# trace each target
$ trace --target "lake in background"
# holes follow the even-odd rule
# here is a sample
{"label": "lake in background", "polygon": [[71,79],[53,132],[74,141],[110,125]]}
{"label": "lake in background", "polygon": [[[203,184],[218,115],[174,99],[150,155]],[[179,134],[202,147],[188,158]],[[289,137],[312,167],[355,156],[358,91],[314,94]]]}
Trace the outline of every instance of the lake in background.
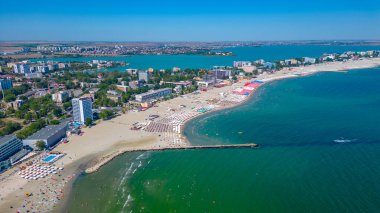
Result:
{"label": "lake in background", "polygon": [[233,61],[237,61],[241,60],[250,61],[261,59],[268,61],[279,60],[301,57],[318,57],[325,53],[340,53],[348,51],[356,51],[379,50],[380,46],[330,46],[298,45],[284,45],[280,46],[243,47],[229,48],[222,50],[234,52],[235,56],[213,56],[191,55],[146,55],[128,56],[106,57],[90,57],[68,58],[57,58],[33,59],[32,61],[43,61],[51,60],[63,62],[78,61],[89,61],[94,59],[101,60],[125,61],[130,64],[127,66],[112,68],[106,70],[115,70],[124,71],[128,68],[146,69],[150,68],[161,69],[170,69],[174,67],[187,68],[203,68],[207,69],[216,66],[233,66]]}

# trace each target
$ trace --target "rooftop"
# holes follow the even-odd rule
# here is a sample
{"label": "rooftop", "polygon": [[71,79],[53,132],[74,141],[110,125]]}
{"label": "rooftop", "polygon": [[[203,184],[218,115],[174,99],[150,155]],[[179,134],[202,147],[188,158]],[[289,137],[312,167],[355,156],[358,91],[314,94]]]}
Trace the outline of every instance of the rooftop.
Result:
{"label": "rooftop", "polygon": [[62,120],[60,124],[56,125],[49,125],[43,128],[27,138],[24,140],[45,140],[52,136],[62,129],[67,127],[66,126],[68,125],[69,121],[68,119],[64,119],[66,120]]}
{"label": "rooftop", "polygon": [[170,90],[170,91],[173,89],[169,88],[163,88],[161,89],[155,90],[151,90],[147,92],[139,94],[136,94],[136,96],[141,95],[145,95],[152,94],[164,91]]}
{"label": "rooftop", "polygon": [[16,136],[14,135],[6,135],[2,137],[0,137],[0,145],[2,145],[6,143],[14,138],[16,138]]}

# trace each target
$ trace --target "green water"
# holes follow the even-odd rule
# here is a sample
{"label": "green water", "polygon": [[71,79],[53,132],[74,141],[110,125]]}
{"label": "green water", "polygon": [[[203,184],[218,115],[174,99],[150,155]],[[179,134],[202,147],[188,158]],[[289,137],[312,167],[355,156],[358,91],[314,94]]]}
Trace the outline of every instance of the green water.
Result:
{"label": "green water", "polygon": [[[245,104],[232,109],[208,114],[190,122],[184,132],[193,144],[242,143],[254,142],[261,145],[261,149],[230,149],[151,152],[127,154],[119,157],[96,173],[82,176],[75,182],[68,208],[69,212],[287,212],[380,212],[380,68],[362,70],[356,70],[345,73],[323,73],[301,78],[288,79],[270,83],[259,89],[254,98]],[[343,144],[333,140],[344,140]]]}
{"label": "green water", "polygon": [[185,68],[211,68],[216,65],[225,66],[233,66],[233,61],[244,60],[255,60],[262,59],[270,61],[275,60],[282,60],[290,58],[302,57],[306,56],[311,57],[318,57],[325,53],[341,53],[347,51],[356,51],[379,50],[380,46],[335,46],[301,45],[297,46],[293,45],[284,45],[280,46],[245,47],[228,48],[223,51],[230,51],[234,52],[235,56],[213,56],[191,55],[144,55],[128,56],[106,57],[86,57],[72,58],[68,57],[64,58],[57,58],[35,59],[31,61],[50,60],[66,62],[75,61],[89,61],[94,59],[105,60],[127,61],[130,65],[121,67],[106,69],[109,70],[115,70],[124,71],[128,68],[149,69],[147,68],[164,69],[176,67]]}

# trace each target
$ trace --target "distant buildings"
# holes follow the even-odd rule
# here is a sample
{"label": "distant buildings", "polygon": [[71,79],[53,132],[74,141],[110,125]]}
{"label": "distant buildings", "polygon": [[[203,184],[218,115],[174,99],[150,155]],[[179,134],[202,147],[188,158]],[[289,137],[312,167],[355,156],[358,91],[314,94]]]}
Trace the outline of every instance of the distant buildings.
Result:
{"label": "distant buildings", "polygon": [[215,77],[217,79],[225,79],[230,77],[231,75],[231,70],[215,69],[211,70],[210,71],[211,75]]}
{"label": "distant buildings", "polygon": [[257,67],[253,65],[251,66],[242,66],[241,68],[244,72],[249,73],[251,73],[257,70]]}
{"label": "distant buildings", "polygon": [[125,81],[123,81],[122,80],[121,85],[116,85],[116,89],[123,92],[127,92],[129,87],[130,86],[127,86]]}
{"label": "distant buildings", "polygon": [[113,90],[108,90],[107,93],[107,98],[108,98],[116,102],[121,101],[122,96],[121,98],[121,96],[117,91]]}
{"label": "distant buildings", "polygon": [[26,73],[30,73],[30,67],[28,63],[22,62],[18,62],[13,64],[13,69],[14,73],[24,74]]}
{"label": "distant buildings", "polygon": [[49,71],[49,67],[45,65],[41,65],[37,66],[37,71],[43,73],[48,72]]}
{"label": "distant buildings", "polygon": [[234,67],[239,69],[240,68],[247,66],[251,66],[253,65],[252,62],[248,61],[234,61],[233,64]]}
{"label": "distant buildings", "polygon": [[66,91],[60,91],[58,92],[57,92],[53,94],[52,95],[52,100],[57,103],[62,103],[68,100],[70,96],[68,92]]}
{"label": "distant buildings", "polygon": [[162,97],[168,96],[168,95],[172,94],[172,89],[170,88],[165,88],[157,90],[152,90],[145,93],[135,95],[135,100],[138,102],[146,102],[154,99],[158,99]]}
{"label": "distant buildings", "polygon": [[131,75],[136,74],[138,73],[138,69],[135,69],[130,68],[126,69],[126,72]]}
{"label": "distant buildings", "polygon": [[303,58],[303,63],[306,64],[315,64],[316,62],[316,58],[304,57]]}
{"label": "distant buildings", "polygon": [[58,68],[60,69],[64,69],[69,67],[69,65],[65,63],[58,63]]}
{"label": "distant buildings", "polygon": [[87,118],[89,118],[93,119],[92,104],[92,100],[89,98],[74,98],[73,100],[72,98],[73,117],[74,122],[78,122],[79,123],[84,124]]}
{"label": "distant buildings", "polygon": [[9,79],[0,79],[0,90],[7,90],[12,88],[13,86],[13,84],[11,80]]}
{"label": "distant buildings", "polygon": [[63,138],[66,136],[66,132],[68,124],[67,120],[63,121],[61,121],[61,123],[57,125],[49,125],[43,128],[27,138],[23,140],[23,142],[24,146],[28,146],[34,149],[36,149],[36,143],[37,141],[41,141],[45,142],[45,146],[48,147],[54,146],[57,143]]}
{"label": "distant buildings", "polygon": [[178,72],[181,71],[181,68],[177,67],[173,67],[172,71],[174,72]]}
{"label": "distant buildings", "polygon": [[147,83],[149,82],[149,72],[140,70],[138,73],[138,79],[140,80],[144,80],[146,84]]}
{"label": "distant buildings", "polygon": [[256,70],[257,70],[257,68],[252,62],[248,61],[234,61],[233,64],[234,68],[240,69],[247,73],[251,73]]}
{"label": "distant buildings", "polygon": [[25,78],[31,79],[32,78],[42,78],[43,77],[42,73],[38,72],[34,72],[36,73],[25,73]]}
{"label": "distant buildings", "polygon": [[24,101],[19,99],[8,103],[7,104],[7,108],[11,108],[15,110],[18,110],[24,103]]}
{"label": "distant buildings", "polygon": [[264,68],[268,69],[272,69],[276,67],[276,64],[271,62],[264,62],[263,65]]}
{"label": "distant buildings", "polygon": [[324,54],[324,56],[323,54],[321,58],[322,60],[323,61],[332,61],[336,59],[336,55],[334,54]]}
{"label": "distant buildings", "polygon": [[284,60],[285,65],[288,66],[294,66],[299,64],[298,60],[294,59],[286,59],[288,60]]}
{"label": "distant buildings", "polygon": [[130,88],[135,89],[139,88],[144,86],[145,82],[144,80],[139,80],[137,81],[130,81],[128,85]]}

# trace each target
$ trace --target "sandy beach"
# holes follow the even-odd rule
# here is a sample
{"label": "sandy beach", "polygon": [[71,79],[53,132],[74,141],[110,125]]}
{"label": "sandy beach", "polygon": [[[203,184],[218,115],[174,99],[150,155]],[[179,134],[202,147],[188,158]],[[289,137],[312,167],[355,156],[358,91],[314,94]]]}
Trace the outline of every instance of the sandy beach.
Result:
{"label": "sandy beach", "polygon": [[[91,128],[83,128],[84,135],[80,136],[76,135],[70,136],[67,144],[61,143],[53,150],[67,154],[53,164],[65,168],[58,173],[41,180],[27,180],[17,175],[20,165],[5,172],[0,175],[0,212],[25,212],[29,211],[42,212],[57,212],[62,211],[62,207],[70,190],[73,180],[83,171],[89,173],[97,171],[100,167],[124,152],[138,150],[153,150],[171,147],[184,147],[190,145],[182,133],[183,127],[187,121],[202,114],[235,106],[246,101],[249,97],[242,95],[236,95],[231,92],[235,89],[241,87],[250,80],[246,79],[232,85],[219,88],[214,88],[199,94],[188,94],[166,101],[158,103],[157,106],[141,112],[128,112],[107,121],[101,121]],[[287,78],[304,76],[323,71],[331,71],[335,72],[353,69],[360,69],[380,66],[380,57],[355,61],[326,63],[303,67],[287,68],[272,74],[262,74],[256,79],[266,82]],[[133,126],[142,127],[138,130],[131,130]],[[26,193],[33,194],[26,197]]]}

